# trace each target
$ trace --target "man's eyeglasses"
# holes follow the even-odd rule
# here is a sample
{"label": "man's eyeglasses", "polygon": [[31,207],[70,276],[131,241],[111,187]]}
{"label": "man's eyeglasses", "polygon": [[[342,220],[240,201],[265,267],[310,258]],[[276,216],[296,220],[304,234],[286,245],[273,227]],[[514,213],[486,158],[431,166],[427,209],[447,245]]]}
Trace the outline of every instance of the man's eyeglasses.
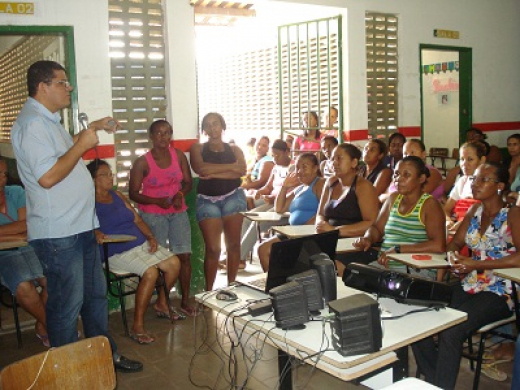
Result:
{"label": "man's eyeglasses", "polygon": [[52,80],[51,83],[54,83],[62,85],[64,88],[68,88],[72,86],[70,82],[65,80],[57,80],[59,81]]}
{"label": "man's eyeglasses", "polygon": [[488,183],[492,182],[495,183],[499,183],[499,180],[496,179],[491,177],[486,177],[470,176],[469,179],[471,183]]}

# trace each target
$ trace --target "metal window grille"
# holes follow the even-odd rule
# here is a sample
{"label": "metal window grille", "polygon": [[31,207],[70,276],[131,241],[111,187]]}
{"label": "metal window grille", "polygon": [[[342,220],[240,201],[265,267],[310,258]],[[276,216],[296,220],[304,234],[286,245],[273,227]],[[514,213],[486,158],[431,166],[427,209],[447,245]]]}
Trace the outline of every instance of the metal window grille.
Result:
{"label": "metal window grille", "polygon": [[[301,119],[305,111],[316,111],[318,115],[328,113],[329,107],[334,106],[339,108],[339,134],[335,135],[341,137],[342,133],[342,105],[341,82],[342,78],[341,65],[341,15],[336,17],[288,25],[279,27],[279,43],[278,47],[279,63],[279,77],[280,93],[279,100],[281,116],[281,132],[289,130],[300,132],[303,128]],[[327,129],[324,118],[318,122],[318,129]]]}
{"label": "metal window grille", "polygon": [[44,50],[58,38],[54,36],[29,36],[22,39],[12,48],[0,57],[0,69],[2,69],[0,80],[0,141],[5,142],[10,142],[10,135],[11,129],[16,119],[28,97],[27,84],[27,70],[31,64],[44,58]]}
{"label": "metal window grille", "polygon": [[253,51],[231,55],[224,58],[214,57],[209,61],[202,59],[197,62],[197,76],[199,107],[199,111],[202,116],[209,112],[216,111],[222,114],[226,120],[228,133],[237,141],[241,142],[260,135],[267,135],[273,138],[277,138],[279,125],[278,113],[277,52],[275,46]]}
{"label": "metal window grille", "polygon": [[117,185],[119,190],[127,193],[130,167],[135,159],[148,151],[150,146],[147,128],[154,120],[165,119],[166,113],[165,62],[165,49],[163,29],[163,12],[161,0],[109,0],[109,44],[110,48],[113,110],[114,117],[122,123],[124,129],[115,133],[115,141],[117,172]]}
{"label": "metal window grille", "polygon": [[376,138],[387,138],[392,133],[398,131],[398,20],[396,15],[367,12],[365,17],[366,33],[367,75],[368,126],[369,136]]}

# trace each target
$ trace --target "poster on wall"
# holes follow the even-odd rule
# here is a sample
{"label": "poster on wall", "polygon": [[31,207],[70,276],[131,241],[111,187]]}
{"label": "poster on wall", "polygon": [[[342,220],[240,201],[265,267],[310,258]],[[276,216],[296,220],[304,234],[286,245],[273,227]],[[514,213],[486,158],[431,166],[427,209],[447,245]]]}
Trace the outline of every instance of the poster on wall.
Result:
{"label": "poster on wall", "polygon": [[445,107],[451,105],[451,99],[452,101],[451,93],[447,92],[437,93],[438,103],[439,105]]}

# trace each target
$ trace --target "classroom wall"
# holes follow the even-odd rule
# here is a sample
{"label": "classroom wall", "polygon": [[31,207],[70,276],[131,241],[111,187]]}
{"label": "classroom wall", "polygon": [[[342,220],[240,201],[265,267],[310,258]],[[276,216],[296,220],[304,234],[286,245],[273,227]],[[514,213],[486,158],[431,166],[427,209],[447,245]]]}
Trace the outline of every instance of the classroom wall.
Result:
{"label": "classroom wall", "polygon": [[[74,36],[77,77],[78,103],[80,111],[86,112],[91,120],[112,114],[110,60],[108,56],[108,0],[87,1],[77,0],[34,0],[36,11],[34,15],[18,15],[0,14],[0,24],[4,25],[43,26],[72,25],[74,29]],[[189,1],[168,1],[165,10],[165,25],[168,37],[167,39],[169,87],[169,98],[168,115],[171,116],[174,129],[174,137],[179,140],[194,139],[197,133],[197,112],[194,43],[193,8],[189,5]],[[100,144],[114,144],[113,136],[100,131]]]}
{"label": "classroom wall", "polygon": [[[485,0],[441,0],[434,2],[419,2],[412,0],[383,1],[379,0],[300,0],[292,2],[348,8],[348,47],[344,54],[348,52],[350,101],[346,99],[351,120],[351,130],[366,130],[365,79],[366,75],[365,67],[364,15],[366,10],[394,13],[399,16],[399,119],[400,127],[414,135],[420,130],[419,43],[465,47],[471,47],[473,51],[473,121],[486,131],[504,130],[503,136],[496,138],[504,143],[507,130],[520,130],[520,115],[518,110],[520,75],[516,70],[516,64],[520,59],[520,48],[517,43],[520,36],[520,25],[517,21],[517,17],[520,13],[520,2],[513,0],[503,0],[498,3]],[[433,29],[456,30],[460,32],[460,39],[456,40],[433,37]]]}
{"label": "classroom wall", "polygon": [[[367,127],[364,16],[366,10],[393,13],[399,15],[399,125],[402,132],[415,136],[420,135],[420,92],[419,43],[469,47],[473,48],[473,122],[486,131],[501,130],[489,138],[505,144],[505,135],[511,131],[520,130],[520,115],[518,109],[520,98],[520,73],[515,70],[520,60],[520,24],[516,21],[520,11],[520,3],[516,0],[502,0],[498,3],[485,0],[439,0],[435,2],[418,2],[414,0],[395,0],[391,1],[373,0],[297,0],[289,1],[269,0],[273,3],[291,3],[335,7],[330,11],[337,15],[337,9],[345,9],[346,28],[344,32],[344,61],[346,71],[344,75],[345,111],[348,116],[347,128],[353,140],[366,139]],[[89,1],[73,0],[34,0],[37,10],[34,16],[25,16],[0,14],[0,23],[4,25],[74,25],[80,110],[88,113],[91,119],[111,113],[110,64],[108,56],[108,2],[104,0]],[[166,1],[166,26],[168,34],[170,89],[169,110],[174,124],[175,138],[193,141],[197,133],[196,90],[194,44],[193,10],[187,1]],[[435,38],[432,31],[437,28],[460,31],[460,40]],[[111,135],[102,135],[101,143],[113,143]]]}

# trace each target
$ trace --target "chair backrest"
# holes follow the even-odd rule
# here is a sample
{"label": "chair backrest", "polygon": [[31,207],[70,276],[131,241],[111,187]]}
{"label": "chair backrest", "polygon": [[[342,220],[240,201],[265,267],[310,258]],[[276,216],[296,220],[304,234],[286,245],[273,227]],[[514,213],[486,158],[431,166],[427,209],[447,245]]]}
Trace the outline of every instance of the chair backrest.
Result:
{"label": "chair backrest", "polygon": [[100,389],[114,389],[116,385],[116,380],[113,363],[111,347],[107,338],[103,336],[86,339],[57,348],[52,348],[46,352],[35,355],[11,364],[3,369],[0,373],[1,390],[27,390],[36,379],[33,389],[72,389],[83,388],[91,390]]}
{"label": "chair backrest", "polygon": [[429,155],[433,156],[437,156],[448,157],[449,150],[447,149],[449,148],[445,148],[431,147],[430,150]]}

